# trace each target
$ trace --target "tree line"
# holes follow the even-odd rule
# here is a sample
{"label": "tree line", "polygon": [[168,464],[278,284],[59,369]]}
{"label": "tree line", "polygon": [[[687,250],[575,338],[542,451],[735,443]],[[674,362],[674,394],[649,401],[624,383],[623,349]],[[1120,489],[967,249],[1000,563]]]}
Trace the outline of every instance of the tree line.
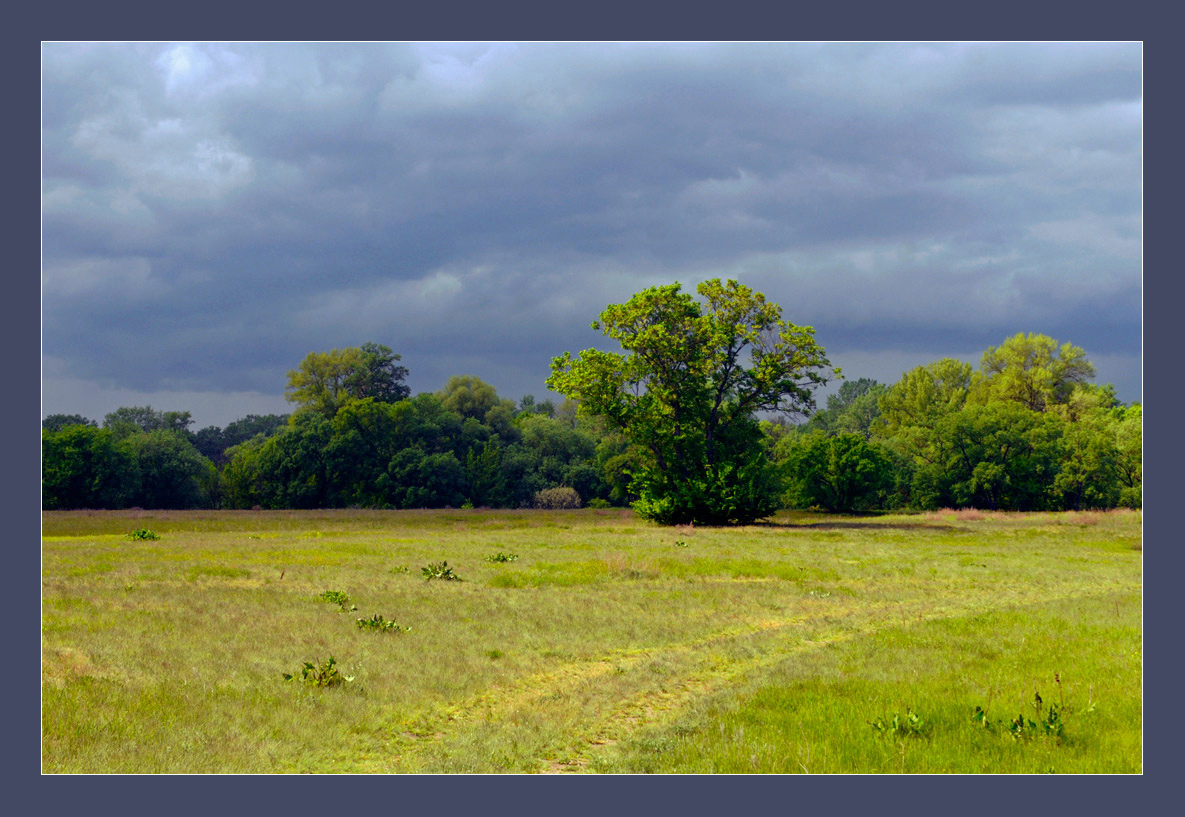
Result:
{"label": "tree line", "polygon": [[609,306],[594,325],[619,344],[622,354],[593,350],[555,358],[548,387],[565,396],[564,402],[506,399],[476,376],[453,376],[439,392],[411,395],[400,356],[379,343],[311,353],[288,375],[286,397],[295,407],[290,415],[249,416],[225,426],[191,431],[190,413],[121,407],[98,423],[77,415],[52,415],[43,421],[43,508],[378,508],[627,506],[660,523],[738,523],[763,518],[782,506],[847,512],[909,508],[968,507],[1024,511],[1141,506],[1142,406],[1121,404],[1110,385],[1093,385],[1095,370],[1081,348],[1038,334],[1019,334],[984,352],[978,368],[950,358],[917,367],[889,386],[865,378],[844,381],[819,410],[814,392],[842,373],[831,367],[812,330],[782,321],[780,308],[737,282],[708,281],[698,287],[699,301],[676,285],[646,289],[623,304]]}

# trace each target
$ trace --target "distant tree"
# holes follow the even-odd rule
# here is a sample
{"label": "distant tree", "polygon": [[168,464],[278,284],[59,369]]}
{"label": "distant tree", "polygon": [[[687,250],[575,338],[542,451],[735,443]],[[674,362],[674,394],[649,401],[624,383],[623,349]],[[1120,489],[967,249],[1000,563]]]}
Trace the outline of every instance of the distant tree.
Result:
{"label": "distant tree", "polygon": [[521,399],[517,411],[520,414],[543,414],[550,417],[554,416],[556,411],[556,407],[553,401],[549,399],[541,402],[537,402],[533,394],[526,394]]}
{"label": "distant tree", "polygon": [[330,494],[330,483],[325,453],[332,438],[333,428],[331,421],[318,411],[299,411],[293,414],[287,429],[263,442],[254,458],[258,485],[258,504],[266,508],[287,509],[305,509],[327,507]]}
{"label": "distant tree", "polygon": [[932,429],[940,419],[962,409],[966,402],[972,379],[972,366],[949,357],[912,369],[904,375],[901,380],[878,398],[880,417],[873,425],[873,433],[886,437],[915,437],[918,430]]}
{"label": "distant tree", "polygon": [[1125,408],[1117,408],[1112,411],[1114,435],[1116,447],[1116,473],[1120,486],[1119,505],[1138,508],[1142,506],[1142,406],[1138,403]]}
{"label": "distant tree", "polygon": [[250,414],[243,418],[232,422],[223,429],[216,426],[205,427],[195,433],[193,443],[200,453],[221,467],[230,460],[226,450],[259,435],[266,437],[273,436],[287,426],[289,415],[258,415]]}
{"label": "distant tree", "polygon": [[217,502],[217,471],[211,462],[200,454],[186,438],[169,429],[159,429],[129,436],[123,443],[134,457],[139,475],[139,481],[132,502],[139,507],[158,509],[180,509],[214,507]]}
{"label": "distant tree", "polygon": [[503,447],[495,442],[487,442],[478,447],[470,448],[466,455],[464,466],[465,479],[467,486],[468,498],[473,505],[478,507],[508,504],[506,500],[506,480],[502,470],[502,459]]}
{"label": "distant tree", "polygon": [[935,430],[934,441],[930,448],[928,467],[918,470],[918,496],[930,496],[930,505],[951,504],[956,506],[1019,511],[1046,510],[1058,505],[1052,485],[1060,469],[1062,422],[1058,417],[1031,410],[1011,401],[1000,401],[981,406],[969,406],[940,420]]}
{"label": "distant tree", "polygon": [[127,448],[119,443],[110,429],[100,429],[90,424],[69,423],[59,430],[42,429],[42,507],[48,510],[86,508],[122,508],[131,504],[139,479],[135,457]]}
{"label": "distant tree", "polygon": [[464,468],[452,452],[431,454],[425,454],[420,448],[413,447],[400,450],[392,459],[388,468],[392,495],[395,507],[408,508],[436,508],[448,506],[458,507],[465,502],[466,481]]}
{"label": "distant tree", "polygon": [[403,382],[408,372],[406,368],[395,364],[401,358],[385,346],[367,342],[364,346],[309,353],[298,368],[289,372],[285,398],[298,406],[298,411],[314,411],[331,419],[347,400],[370,397],[379,402],[393,403],[406,398],[411,392]]}
{"label": "distant tree", "polygon": [[494,387],[475,376],[467,375],[451,376],[446,384],[437,394],[446,409],[457,413],[464,417],[470,417],[484,422],[488,412],[500,404],[500,400]]}
{"label": "distant tree", "polygon": [[96,422],[80,415],[74,414],[53,414],[44,418],[42,424],[43,429],[51,431],[59,431],[68,426],[75,425],[94,427],[99,426]]}
{"label": "distant tree", "polygon": [[345,387],[350,396],[355,399],[370,398],[382,403],[395,403],[410,397],[410,389],[404,382],[409,372],[407,368],[397,364],[401,359],[400,355],[394,354],[390,348],[384,345],[368,342],[359,347],[361,364],[346,380]]}
{"label": "distant tree", "polygon": [[818,506],[830,511],[843,512],[872,509],[882,503],[883,494],[892,486],[892,462],[888,453],[879,444],[868,441],[859,433],[845,433],[832,436],[817,431],[798,437],[788,437],[779,446],[779,458],[783,464],[790,503],[796,507]]}
{"label": "distant tree", "polygon": [[286,414],[272,414],[262,415],[248,414],[243,418],[233,421],[226,426],[223,433],[225,439],[229,445],[236,445],[258,435],[269,437],[279,433],[287,426],[290,415]]}
{"label": "distant tree", "polygon": [[189,411],[158,411],[149,406],[141,407],[122,407],[106,415],[102,426],[112,430],[116,437],[121,439],[138,432],[167,431],[189,436],[189,427],[193,422]]}
{"label": "distant tree", "polygon": [[227,443],[223,429],[216,426],[208,426],[200,429],[194,433],[192,442],[198,452],[218,466],[224,465],[226,461],[224,451],[232,445]]}
{"label": "distant tree", "polygon": [[807,432],[820,431],[826,434],[859,433],[867,440],[871,435],[871,427],[880,415],[879,397],[887,391],[884,386],[869,378],[861,378],[854,381],[844,381],[837,392],[828,396],[826,409],[812,414],[803,431]]}
{"label": "distant tree", "polygon": [[712,280],[697,286],[702,305],[677,284],[646,289],[624,304],[608,306],[593,325],[622,346],[626,354],[588,349],[574,359],[567,353],[553,361],[548,387],[579,402],[581,412],[601,417],[609,427],[620,430],[645,456],[630,485],[640,498],[633,506],[643,515],[665,524],[693,522],[712,524],[743,523],[769,515],[778,505],[778,478],[765,453],[757,413],[765,411],[799,412],[813,407],[813,389],[828,381],[829,364],[810,327],[799,327],[781,320],[781,308],[766,302],[763,295],[733,281]]}
{"label": "distant tree", "polygon": [[1122,487],[1118,470],[1119,453],[1114,432],[1115,422],[1107,410],[1096,410],[1082,414],[1073,421],[1063,420],[1061,424],[1061,448],[1057,470],[1051,486],[1058,507],[1070,510],[1113,508],[1120,502]]}
{"label": "distant tree", "polygon": [[491,433],[496,435],[505,442],[513,442],[519,439],[521,435],[520,429],[515,423],[516,418],[514,402],[508,399],[501,399],[497,404],[487,411],[483,421]]}
{"label": "distant tree", "polygon": [[983,404],[995,399],[1011,400],[1033,411],[1044,411],[1057,404],[1066,404],[1077,385],[1084,384],[1095,376],[1095,369],[1081,348],[1068,343],[1058,346],[1057,341],[1043,334],[1020,333],[1007,339],[998,347],[990,347],[984,352],[973,392],[973,402]]}

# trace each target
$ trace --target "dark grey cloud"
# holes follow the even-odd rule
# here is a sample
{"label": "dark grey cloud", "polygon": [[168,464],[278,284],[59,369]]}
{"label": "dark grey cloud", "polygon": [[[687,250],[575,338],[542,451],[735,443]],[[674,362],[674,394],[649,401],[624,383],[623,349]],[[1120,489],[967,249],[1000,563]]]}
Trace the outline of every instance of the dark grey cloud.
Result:
{"label": "dark grey cloud", "polygon": [[43,50],[43,297],[44,409],[98,415],[132,399],[194,410],[199,422],[225,422],[266,405],[282,411],[284,375],[309,351],[378,340],[403,354],[415,390],[438,388],[450,374],[477,373],[509,396],[542,392],[550,356],[598,342],[588,325],[602,307],[651,284],[731,275],[766,292],[796,322],[815,325],[823,342],[853,375],[895,379],[906,364],[948,355],[970,357],[1016,331],[1040,331],[1083,345],[1126,400],[1139,399],[1142,115],[1139,44],[654,44],[285,45],[204,44],[47,44]]}

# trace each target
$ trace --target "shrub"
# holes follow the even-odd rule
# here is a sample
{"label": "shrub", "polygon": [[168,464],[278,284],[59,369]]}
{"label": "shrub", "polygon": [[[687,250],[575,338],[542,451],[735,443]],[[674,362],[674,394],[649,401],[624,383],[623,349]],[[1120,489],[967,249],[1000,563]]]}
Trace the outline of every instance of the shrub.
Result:
{"label": "shrub", "polygon": [[311,662],[305,662],[299,674],[283,674],[284,681],[300,681],[315,687],[330,687],[342,685],[354,680],[354,676],[343,676],[337,668],[335,658],[331,657],[324,664],[317,666]]}
{"label": "shrub", "polygon": [[381,614],[374,614],[370,619],[360,618],[356,619],[356,624],[359,629],[369,629],[378,632],[404,632],[410,630],[410,627],[402,627],[393,620],[385,620]]}
{"label": "shrub", "polygon": [[553,487],[536,492],[534,499],[534,506],[539,509],[547,509],[551,510],[580,508],[582,503],[580,495],[573,488],[566,486]]}
{"label": "shrub", "polygon": [[587,507],[594,509],[607,509],[612,507],[611,503],[607,500],[598,497],[592,499],[587,503]]}
{"label": "shrub", "polygon": [[[351,602],[350,596],[345,591],[327,590],[322,593],[317,597],[319,600],[338,605],[340,610],[344,611],[348,608],[345,606]],[[357,610],[356,606],[351,606],[349,610]]]}
{"label": "shrub", "polygon": [[149,529],[137,529],[127,534],[127,538],[134,540],[156,540],[160,538],[155,532]]}
{"label": "shrub", "polygon": [[427,566],[422,568],[422,572],[426,580],[436,579],[457,581],[461,580],[459,576],[455,574],[454,570],[448,566],[446,560],[439,563],[431,563]]}

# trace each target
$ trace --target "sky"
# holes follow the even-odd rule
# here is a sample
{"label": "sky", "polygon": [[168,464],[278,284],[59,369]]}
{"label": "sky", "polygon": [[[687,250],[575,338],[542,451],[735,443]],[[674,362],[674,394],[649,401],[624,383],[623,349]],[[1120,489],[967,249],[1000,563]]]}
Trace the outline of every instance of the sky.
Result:
{"label": "sky", "polygon": [[589,327],[601,310],[648,286],[731,277],[765,294],[791,323],[810,326],[844,376],[894,383],[910,368],[949,356],[977,365],[984,350],[1019,332],[1038,332],[1081,347],[1122,401],[1141,401],[1142,183],[1142,49],[1139,43],[735,43],[414,43],[392,44],[46,43],[42,50],[42,414],[81,414],[94,420],[123,405],[192,412],[195,429],[257,414],[286,412],[285,377],[308,353],[376,342],[401,354],[413,392],[436,391],[453,375],[477,375],[508,398],[546,397],[550,360],[566,351],[615,346]]}

